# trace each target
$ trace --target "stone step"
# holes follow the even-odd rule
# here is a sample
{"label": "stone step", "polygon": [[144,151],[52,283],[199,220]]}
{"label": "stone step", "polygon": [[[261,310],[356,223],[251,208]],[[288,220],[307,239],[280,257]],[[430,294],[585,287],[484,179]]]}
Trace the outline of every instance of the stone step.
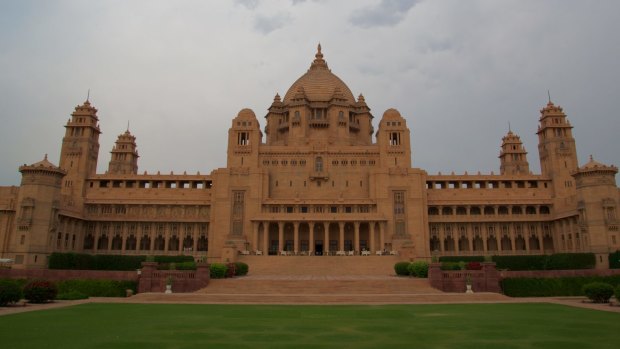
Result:
{"label": "stone step", "polygon": [[371,275],[380,276],[394,275],[394,264],[402,259],[397,256],[239,256],[238,260],[249,265],[249,276],[266,275],[273,276],[277,275],[286,276],[365,276]]}

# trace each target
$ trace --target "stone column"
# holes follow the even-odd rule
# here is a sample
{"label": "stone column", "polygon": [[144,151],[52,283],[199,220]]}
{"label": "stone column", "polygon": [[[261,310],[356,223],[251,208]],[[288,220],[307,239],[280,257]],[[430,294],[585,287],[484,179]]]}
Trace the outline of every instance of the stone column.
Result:
{"label": "stone column", "polygon": [[309,251],[312,251],[312,253],[317,252],[313,249],[315,248],[314,239],[314,222],[308,222],[309,228]]}
{"label": "stone column", "polygon": [[379,226],[380,232],[380,248],[382,251],[385,247],[385,227],[386,223],[384,222],[380,222]]}
{"label": "stone column", "polygon": [[250,249],[257,250],[258,248],[258,234],[259,222],[252,222],[252,244]]}
{"label": "stone column", "polygon": [[297,254],[299,250],[299,225],[300,223],[296,221],[296,222],[293,223],[294,227],[294,253]]}
{"label": "stone column", "polygon": [[278,253],[279,255],[280,251],[283,251],[283,234],[284,222],[278,222]]}
{"label": "stone column", "polygon": [[471,224],[467,224],[465,225],[466,229],[466,232],[468,240],[469,247],[469,251],[473,254],[474,249],[473,236]]}
{"label": "stone column", "polygon": [[324,253],[327,254],[329,253],[329,223],[327,222],[323,222],[324,232],[324,246],[323,244]]}
{"label": "stone column", "polygon": [[262,245],[263,250],[262,251],[264,256],[267,256],[269,251],[269,230],[270,226],[269,222],[262,222],[263,230],[263,247]]}
{"label": "stone column", "polygon": [[164,251],[166,255],[168,252],[169,243],[170,233],[170,228],[169,224],[165,223],[163,223],[164,225]]}
{"label": "stone column", "polygon": [[359,253],[360,249],[360,234],[359,230],[360,226],[360,222],[356,221],[355,223],[354,221],[354,246],[353,248],[356,253]]}
{"label": "stone column", "polygon": [[199,237],[199,225],[198,223],[194,223],[193,225],[192,232],[193,241],[192,248],[192,253],[195,255],[197,252],[197,244]]}
{"label": "stone column", "polygon": [[338,222],[339,230],[339,251],[344,251],[344,229],[345,223],[343,222]]}
{"label": "stone column", "polygon": [[375,240],[375,226],[376,222],[370,222],[369,224],[370,244],[370,250],[373,255],[376,251]]}

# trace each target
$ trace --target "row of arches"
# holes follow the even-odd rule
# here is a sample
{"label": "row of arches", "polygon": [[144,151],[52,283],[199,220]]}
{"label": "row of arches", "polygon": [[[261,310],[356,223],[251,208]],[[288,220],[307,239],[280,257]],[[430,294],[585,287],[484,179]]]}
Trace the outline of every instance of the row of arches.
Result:
{"label": "row of arches", "polygon": [[538,206],[532,205],[508,205],[492,206],[494,205],[478,206],[475,205],[471,206],[431,206],[427,209],[430,216],[441,215],[445,216],[454,215],[521,215],[525,214],[528,215],[532,215],[541,214],[546,215],[550,214],[550,210],[549,206],[543,205]]}

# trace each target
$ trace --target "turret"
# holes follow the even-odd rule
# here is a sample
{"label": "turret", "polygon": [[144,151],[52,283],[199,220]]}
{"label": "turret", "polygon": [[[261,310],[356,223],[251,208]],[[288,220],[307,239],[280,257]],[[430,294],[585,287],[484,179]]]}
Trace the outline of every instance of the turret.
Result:
{"label": "turret", "polygon": [[254,113],[251,109],[243,109],[238,113],[237,117],[233,119],[232,126],[229,130],[228,153],[227,167],[258,167],[258,149],[262,139],[262,133],[260,129],[258,121]]}
{"label": "turret", "polygon": [[539,140],[538,148],[539,152],[542,174],[551,178],[552,182],[553,195],[556,200],[555,204],[556,212],[560,212],[571,209],[569,206],[563,207],[566,203],[565,199],[575,195],[574,181],[571,172],[577,170],[578,164],[576,150],[575,141],[572,135],[572,127],[561,107],[554,105],[550,100],[546,107],[541,110],[540,122],[537,133]]}
{"label": "turret", "polygon": [[616,185],[615,176],[618,171],[618,167],[605,165],[596,161],[590,156],[590,161],[572,173],[576,183],[578,219],[580,233],[585,234],[591,251],[596,254],[596,264],[597,268],[605,269],[609,268],[608,261],[608,254],[616,250],[618,246],[618,229],[619,223],[617,213],[618,205],[618,190]]}
{"label": "turret", "polygon": [[49,162],[46,155],[43,160],[31,165],[23,165],[19,169],[22,175],[22,179],[17,202],[16,223],[16,232],[10,241],[8,251],[14,258],[16,268],[46,268],[46,257],[51,251],[53,246],[49,245],[59,240],[61,232],[59,231],[58,214],[62,179],[66,172]]}
{"label": "turret", "polygon": [[137,146],[135,141],[136,137],[132,135],[128,129],[125,133],[119,135],[115,144],[111,152],[111,160],[109,164],[108,173],[113,174],[137,174],[138,170],[138,156]]}
{"label": "turret", "polygon": [[527,160],[527,153],[521,141],[520,137],[510,130],[502,139],[501,151],[499,156],[500,160],[500,173],[503,175],[524,175],[529,174],[529,164]]}
{"label": "turret", "polygon": [[65,126],[66,130],[62,145],[59,166],[67,172],[62,188],[63,203],[70,209],[72,206],[76,211],[82,207],[85,188],[85,181],[88,176],[95,174],[97,165],[99,148],[99,136],[101,132],[98,124],[97,109],[91,106],[88,99],[84,104],[76,107],[70,118]]}
{"label": "turret", "polygon": [[406,124],[406,121],[396,109],[389,109],[385,111],[379,124],[379,128],[376,134],[377,142],[381,157],[381,166],[385,168],[394,167],[411,168],[410,132]]}

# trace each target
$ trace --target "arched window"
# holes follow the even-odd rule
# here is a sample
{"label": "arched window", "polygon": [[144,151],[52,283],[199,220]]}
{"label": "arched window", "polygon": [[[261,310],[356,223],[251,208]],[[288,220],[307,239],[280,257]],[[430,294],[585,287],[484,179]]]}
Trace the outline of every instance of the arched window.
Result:
{"label": "arched window", "polygon": [[322,157],[317,157],[315,160],[315,172],[323,172],[323,162]]}

